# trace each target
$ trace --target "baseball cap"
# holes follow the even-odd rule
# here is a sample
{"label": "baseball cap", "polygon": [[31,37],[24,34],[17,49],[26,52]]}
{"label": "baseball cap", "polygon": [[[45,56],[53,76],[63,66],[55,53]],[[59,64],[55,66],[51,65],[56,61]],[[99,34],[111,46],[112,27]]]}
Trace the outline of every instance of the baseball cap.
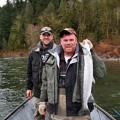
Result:
{"label": "baseball cap", "polygon": [[52,29],[49,27],[43,27],[41,30],[41,34],[46,33],[52,34]]}
{"label": "baseball cap", "polygon": [[77,37],[77,34],[73,28],[66,28],[62,30],[59,35],[60,35],[60,38],[63,37],[64,34],[69,34],[67,33],[71,34],[75,34]]}

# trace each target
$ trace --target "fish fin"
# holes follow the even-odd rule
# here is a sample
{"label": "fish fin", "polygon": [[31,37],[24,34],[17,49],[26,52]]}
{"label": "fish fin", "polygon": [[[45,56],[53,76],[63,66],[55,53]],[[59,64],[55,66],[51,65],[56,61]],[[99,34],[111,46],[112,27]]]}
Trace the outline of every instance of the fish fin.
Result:
{"label": "fish fin", "polygon": [[95,79],[93,78],[92,82],[95,84]]}

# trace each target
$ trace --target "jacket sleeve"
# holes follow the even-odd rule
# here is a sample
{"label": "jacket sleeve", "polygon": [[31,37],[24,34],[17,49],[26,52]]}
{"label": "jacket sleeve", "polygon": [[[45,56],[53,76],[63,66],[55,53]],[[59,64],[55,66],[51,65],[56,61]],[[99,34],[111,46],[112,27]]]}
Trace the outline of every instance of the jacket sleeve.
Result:
{"label": "jacket sleeve", "polygon": [[42,71],[42,83],[41,90],[40,99],[43,103],[43,101],[47,101],[48,100],[47,95],[47,81],[46,70],[45,66],[43,66]]}
{"label": "jacket sleeve", "polygon": [[31,52],[28,58],[27,72],[27,77],[26,86],[27,90],[32,90],[33,88],[32,75],[32,54]]}
{"label": "jacket sleeve", "polygon": [[92,50],[91,50],[93,61],[93,74],[95,79],[101,79],[105,76],[106,72],[106,68],[105,64],[101,58]]}

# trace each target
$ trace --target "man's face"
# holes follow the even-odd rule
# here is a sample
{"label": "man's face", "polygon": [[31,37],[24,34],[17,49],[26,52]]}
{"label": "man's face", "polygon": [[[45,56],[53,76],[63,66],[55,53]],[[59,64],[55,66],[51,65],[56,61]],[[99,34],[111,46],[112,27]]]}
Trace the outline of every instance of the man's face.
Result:
{"label": "man's face", "polygon": [[53,39],[53,34],[47,33],[47,32],[40,35],[39,36],[41,41],[43,45],[43,47],[45,47],[49,45],[49,44]]}
{"label": "man's face", "polygon": [[64,52],[64,54],[70,56],[68,55],[73,55],[74,52],[76,47],[77,41],[77,39],[75,35],[73,34],[69,34],[71,35],[65,35],[59,40],[61,40],[61,44],[63,48]]}

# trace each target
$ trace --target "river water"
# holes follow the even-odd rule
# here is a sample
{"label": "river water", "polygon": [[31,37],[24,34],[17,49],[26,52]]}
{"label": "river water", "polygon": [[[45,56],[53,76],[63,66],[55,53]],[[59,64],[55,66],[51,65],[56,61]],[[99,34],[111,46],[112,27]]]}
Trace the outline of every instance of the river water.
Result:
{"label": "river water", "polygon": [[[0,120],[2,120],[7,114],[13,110],[21,103],[26,99],[25,94],[25,83],[26,77],[27,59],[25,58],[3,58],[1,59],[0,60]],[[94,84],[93,90],[94,96],[97,104],[99,105],[119,120],[116,115],[112,109],[113,108],[119,111],[120,111],[120,62],[114,61],[108,61],[106,62],[105,63],[107,68],[107,72],[106,77],[102,80],[97,80],[95,86]]]}
{"label": "river water", "polygon": [[26,72],[26,66],[27,62],[26,58],[8,58],[4,59],[0,59],[0,120],[10,112],[17,106],[22,102],[25,100],[25,88]]}

